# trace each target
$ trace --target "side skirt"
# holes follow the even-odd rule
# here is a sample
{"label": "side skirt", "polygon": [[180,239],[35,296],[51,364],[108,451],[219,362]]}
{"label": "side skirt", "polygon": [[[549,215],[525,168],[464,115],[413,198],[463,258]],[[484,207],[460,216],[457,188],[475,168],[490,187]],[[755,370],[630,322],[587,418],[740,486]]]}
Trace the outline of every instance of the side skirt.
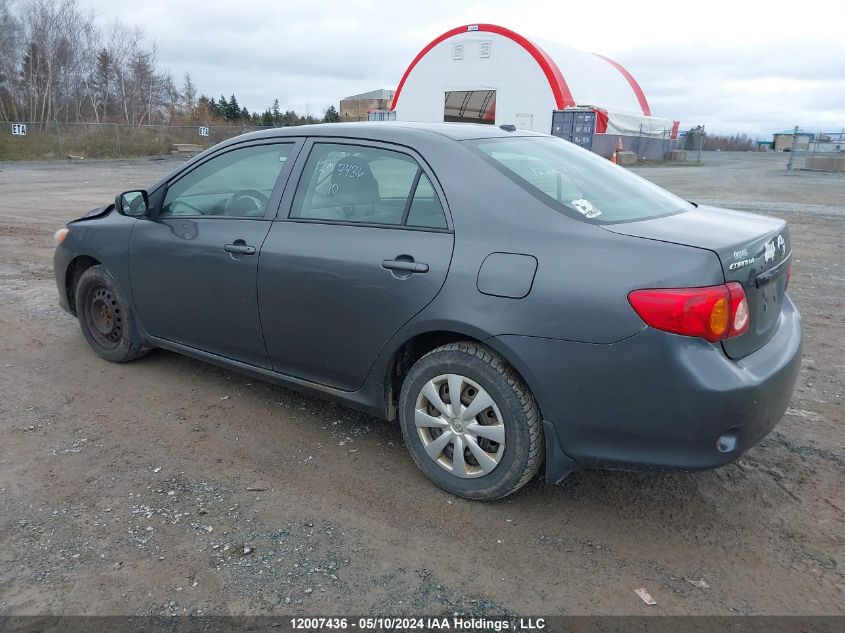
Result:
{"label": "side skirt", "polygon": [[354,392],[344,391],[254,366],[177,343],[147,335],[146,341],[153,346],[181,354],[240,373],[244,374],[300,392],[326,399],[382,419],[386,419],[385,405],[386,399],[386,389],[384,385],[367,380],[362,387]]}

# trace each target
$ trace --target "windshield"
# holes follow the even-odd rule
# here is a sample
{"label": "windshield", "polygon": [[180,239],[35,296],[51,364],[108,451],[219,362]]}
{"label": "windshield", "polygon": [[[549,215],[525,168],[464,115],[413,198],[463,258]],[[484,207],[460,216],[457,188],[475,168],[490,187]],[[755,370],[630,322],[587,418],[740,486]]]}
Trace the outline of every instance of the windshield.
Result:
{"label": "windshield", "polygon": [[550,137],[517,137],[502,139],[484,139],[468,142],[481,156],[529,192],[557,210],[587,221],[599,224],[635,221],[675,214],[691,209],[692,205],[642,178],[591,152],[558,138]]}

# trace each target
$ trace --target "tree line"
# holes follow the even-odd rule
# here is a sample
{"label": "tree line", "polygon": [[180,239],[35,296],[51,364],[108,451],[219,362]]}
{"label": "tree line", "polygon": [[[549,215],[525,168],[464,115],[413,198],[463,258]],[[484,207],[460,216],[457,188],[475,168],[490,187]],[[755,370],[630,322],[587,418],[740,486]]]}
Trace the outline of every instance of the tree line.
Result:
{"label": "tree line", "polygon": [[234,94],[228,99],[221,95],[219,100],[199,93],[190,74],[186,72],[179,87],[169,70],[160,66],[158,46],[147,39],[140,28],[126,25],[116,19],[104,31],[97,27],[94,14],[80,9],[77,0],[0,0],[0,121],[25,121],[45,126],[49,123],[109,122],[136,125],[163,125],[233,123],[248,125],[282,126],[340,120],[336,109],[331,105],[321,118],[280,110],[278,99],[261,114],[240,106]]}
{"label": "tree line", "polygon": [[741,151],[748,151],[756,149],[756,142],[749,136],[743,133],[738,133],[731,135],[708,134],[704,137],[703,150]]}

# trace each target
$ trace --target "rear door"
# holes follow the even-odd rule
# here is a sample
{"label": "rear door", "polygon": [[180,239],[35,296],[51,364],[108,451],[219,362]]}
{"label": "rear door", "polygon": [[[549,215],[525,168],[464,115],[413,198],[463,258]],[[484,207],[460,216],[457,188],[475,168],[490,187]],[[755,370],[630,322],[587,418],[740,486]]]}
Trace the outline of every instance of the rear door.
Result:
{"label": "rear door", "polygon": [[261,331],[256,286],[258,254],[272,224],[272,215],[278,207],[282,189],[296,155],[297,142],[264,142],[225,149],[168,182],[156,216],[136,221],[130,238],[129,261],[133,298],[142,323],[150,335],[260,367],[271,368]]}
{"label": "rear door", "polygon": [[298,178],[298,188],[288,187],[278,218],[272,225],[261,253],[258,276],[261,323],[274,371],[349,391],[360,389],[375,359],[390,337],[435,297],[445,281],[452,254],[453,236],[438,183],[424,162],[412,152],[386,144],[355,142],[340,139],[308,142],[290,182]]}

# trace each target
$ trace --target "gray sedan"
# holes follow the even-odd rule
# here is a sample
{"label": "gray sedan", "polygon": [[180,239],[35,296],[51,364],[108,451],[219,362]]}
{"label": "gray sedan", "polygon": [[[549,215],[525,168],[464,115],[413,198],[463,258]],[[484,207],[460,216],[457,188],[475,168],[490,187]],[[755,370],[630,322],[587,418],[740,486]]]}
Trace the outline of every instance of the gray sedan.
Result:
{"label": "gray sedan", "polygon": [[132,361],[157,346],[343,403],[400,424],[409,452],[423,473],[444,489],[467,498],[489,500],[509,495],[542,471],[547,481],[558,482],[577,467],[705,469],[731,462],[765,436],[782,417],[797,378],[801,345],[800,315],[786,293],[792,257],[789,230],[782,220],[689,203],[589,152],[554,137],[484,125],[383,123],[326,125],[279,129],[240,136],[208,149],[144,191],[130,191],[57,232],[54,265],[61,305],[78,317],[84,335],[97,355],[112,362]]}

